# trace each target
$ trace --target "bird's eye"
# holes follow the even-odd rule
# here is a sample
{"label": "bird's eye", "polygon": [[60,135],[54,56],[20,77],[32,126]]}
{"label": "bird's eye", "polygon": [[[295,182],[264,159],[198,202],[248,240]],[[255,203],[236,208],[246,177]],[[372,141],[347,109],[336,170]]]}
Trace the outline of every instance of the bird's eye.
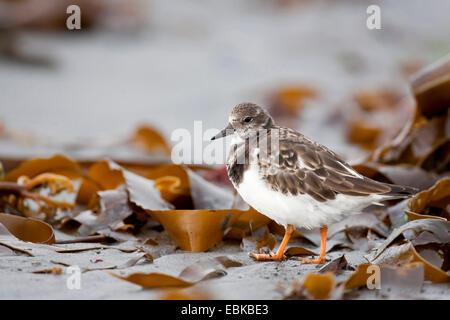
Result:
{"label": "bird's eye", "polygon": [[248,123],[252,121],[252,118],[250,117],[246,117],[242,120],[246,123]]}

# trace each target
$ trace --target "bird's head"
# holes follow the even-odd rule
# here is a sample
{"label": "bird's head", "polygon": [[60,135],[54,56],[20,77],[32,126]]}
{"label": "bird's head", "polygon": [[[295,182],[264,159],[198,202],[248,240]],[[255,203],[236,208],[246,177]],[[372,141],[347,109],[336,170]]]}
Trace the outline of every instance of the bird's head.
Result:
{"label": "bird's head", "polygon": [[228,126],[211,139],[213,140],[221,138],[234,133],[238,134],[243,140],[255,134],[262,129],[268,129],[273,126],[274,123],[272,117],[261,107],[255,104],[246,102],[239,104],[232,109],[229,118]]}

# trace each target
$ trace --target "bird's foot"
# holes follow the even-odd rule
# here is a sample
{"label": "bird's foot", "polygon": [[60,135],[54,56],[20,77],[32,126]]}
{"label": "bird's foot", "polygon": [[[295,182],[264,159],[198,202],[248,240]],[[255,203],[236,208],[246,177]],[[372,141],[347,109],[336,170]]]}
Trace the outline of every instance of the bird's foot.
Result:
{"label": "bird's foot", "polygon": [[258,261],[273,261],[277,260],[286,259],[286,256],[283,254],[278,254],[271,252],[268,254],[264,254],[250,253],[249,256]]}
{"label": "bird's foot", "polygon": [[325,257],[320,257],[316,259],[312,259],[308,258],[298,257],[298,260],[302,262],[304,264],[320,264],[325,262]]}

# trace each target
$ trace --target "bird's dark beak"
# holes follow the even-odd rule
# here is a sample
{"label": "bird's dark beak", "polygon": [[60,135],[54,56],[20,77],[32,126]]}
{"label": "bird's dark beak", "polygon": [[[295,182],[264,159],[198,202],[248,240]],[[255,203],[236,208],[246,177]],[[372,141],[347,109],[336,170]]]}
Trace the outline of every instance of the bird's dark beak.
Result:
{"label": "bird's dark beak", "polygon": [[211,138],[211,140],[214,140],[222,138],[228,135],[233,134],[235,130],[234,129],[231,125],[232,124],[227,124],[229,125],[222,130],[216,135]]}

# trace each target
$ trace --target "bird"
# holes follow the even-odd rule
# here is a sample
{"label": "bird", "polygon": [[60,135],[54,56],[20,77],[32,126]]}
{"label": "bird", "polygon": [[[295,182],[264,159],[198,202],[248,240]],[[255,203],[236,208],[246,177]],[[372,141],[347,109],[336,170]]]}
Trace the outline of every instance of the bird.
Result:
{"label": "bird", "polygon": [[295,228],[304,228],[309,229],[320,228],[321,242],[318,258],[297,258],[303,263],[323,264],[326,260],[326,245],[328,225],[362,212],[362,210],[374,204],[379,205],[388,200],[408,198],[415,194],[418,190],[412,187],[389,184],[373,180],[357,172],[337,154],[325,146],[314,141],[293,129],[276,125],[273,119],[265,109],[254,103],[246,102],[235,106],[230,113],[227,126],[210,140],[216,140],[231,135],[231,141],[226,163],[227,173],[234,187],[245,202],[262,214],[268,217],[285,228],[285,234],[277,251],[268,253],[250,253],[251,257],[258,261],[271,261],[285,259],[284,251]]}

